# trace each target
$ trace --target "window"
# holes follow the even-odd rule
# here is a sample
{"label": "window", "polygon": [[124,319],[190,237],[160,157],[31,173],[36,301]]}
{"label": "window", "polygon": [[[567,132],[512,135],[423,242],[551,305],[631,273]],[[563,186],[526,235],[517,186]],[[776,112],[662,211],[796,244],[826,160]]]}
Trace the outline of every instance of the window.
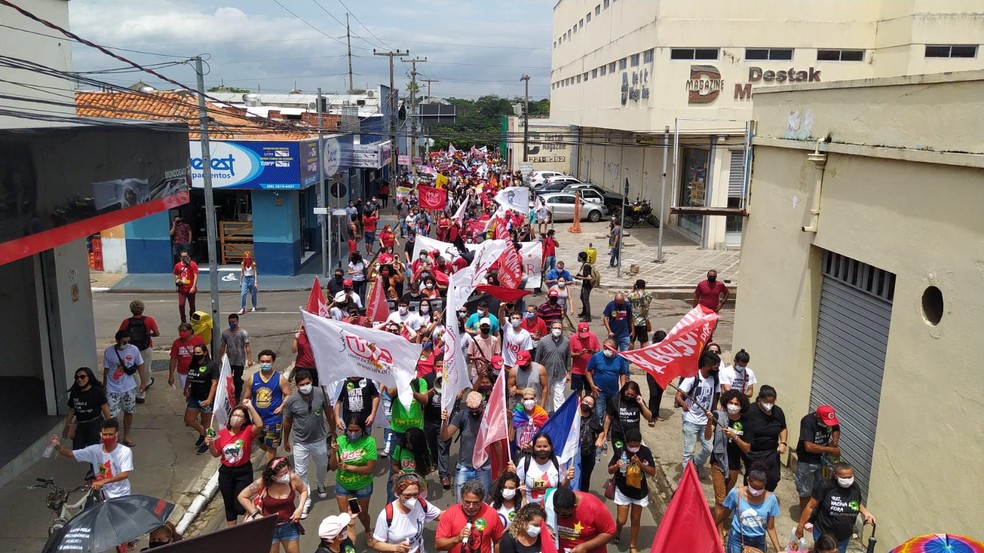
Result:
{"label": "window", "polygon": [[864,50],[844,50],[822,49],[817,51],[817,61],[863,61],[864,57]]}
{"label": "window", "polygon": [[583,80],[586,81],[589,79],[589,72],[585,72],[583,75]]}
{"label": "window", "polygon": [[609,71],[610,73],[614,73],[616,70],[616,62],[612,62],[608,65]]}
{"label": "window", "polygon": [[601,9],[601,5],[600,4],[596,6],[594,10],[594,13],[596,16],[600,14]]}
{"label": "window", "polygon": [[793,53],[793,49],[775,48],[747,48],[745,51],[745,60],[792,60]]}
{"label": "window", "polygon": [[581,73],[576,76],[576,83],[581,83],[582,79]]}
{"label": "window", "polygon": [[603,76],[607,74],[607,65],[604,65],[600,67],[600,74]]}
{"label": "window", "polygon": [[643,54],[643,63],[650,64],[648,63],[653,63],[654,59],[654,49],[646,50]]}
{"label": "window", "polygon": [[588,12],[585,18],[586,22],[590,23],[592,15],[590,12]]}
{"label": "window", "polygon": [[598,69],[596,68],[591,71],[591,77],[593,78],[597,78],[598,76]]}
{"label": "window", "polygon": [[553,44],[553,48],[556,49],[557,47],[557,43],[558,45],[557,41],[554,41]]}
{"label": "window", "polygon": [[631,67],[636,67],[639,65],[640,61],[640,54],[635,54],[630,57],[630,63]]}
{"label": "window", "polygon": [[718,49],[716,48],[711,49],[707,48],[673,48],[671,51],[671,60],[714,60],[718,59]]}
{"label": "window", "polygon": [[622,58],[622,59],[618,61],[618,69],[621,70],[625,70],[627,66],[627,58]]}
{"label": "window", "polygon": [[583,18],[579,21],[578,28],[583,28],[585,22]]}
{"label": "window", "polygon": [[610,1],[608,0],[604,0],[603,4],[605,9],[608,9],[610,4]]}
{"label": "window", "polygon": [[977,54],[977,45],[926,45],[925,50],[925,57],[930,58],[975,58]]}

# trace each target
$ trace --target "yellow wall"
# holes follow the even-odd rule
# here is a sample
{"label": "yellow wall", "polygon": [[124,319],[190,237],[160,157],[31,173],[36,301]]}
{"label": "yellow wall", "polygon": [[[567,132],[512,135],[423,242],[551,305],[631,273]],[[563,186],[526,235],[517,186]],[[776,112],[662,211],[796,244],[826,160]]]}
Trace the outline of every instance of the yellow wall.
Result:
{"label": "yellow wall", "polygon": [[[756,97],[755,118],[760,121],[754,159],[750,209],[743,238],[742,284],[736,308],[734,343],[754,354],[760,382],[775,385],[787,414],[796,421],[808,410],[820,280],[819,259],[824,248],[897,274],[868,503],[879,520],[878,540],[889,548],[912,536],[936,531],[980,536],[980,521],[984,520],[984,427],[979,420],[984,408],[984,384],[979,369],[984,350],[984,218],[980,217],[984,200],[984,73],[950,75],[946,80],[920,77],[835,85],[793,87]],[[812,137],[832,135],[823,181],[818,233],[804,232],[801,227],[808,224],[818,169],[806,158],[815,145],[809,140],[786,140],[785,120],[793,109],[812,111],[816,121]],[[946,310],[938,326],[930,326],[922,315],[921,296],[930,284],[942,289]],[[883,138],[893,140],[891,148],[875,148]]]}

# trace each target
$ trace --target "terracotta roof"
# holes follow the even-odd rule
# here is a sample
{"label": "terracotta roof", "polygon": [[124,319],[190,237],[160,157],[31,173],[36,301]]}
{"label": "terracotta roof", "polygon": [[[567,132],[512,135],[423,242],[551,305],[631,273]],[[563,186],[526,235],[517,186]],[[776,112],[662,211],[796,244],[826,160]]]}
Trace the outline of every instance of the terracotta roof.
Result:
{"label": "terracotta roof", "polygon": [[[189,138],[196,141],[199,137],[198,128],[199,123],[197,97],[190,93],[161,91],[147,93],[105,92],[75,92],[76,108],[78,117],[167,121],[186,121],[189,126]],[[293,129],[297,126],[294,121],[272,122],[246,117],[245,110],[233,107],[223,107],[208,102],[206,106],[210,119],[209,126],[210,138],[229,140],[235,139],[252,140],[300,140],[317,137],[317,133],[305,125],[300,129]]]}

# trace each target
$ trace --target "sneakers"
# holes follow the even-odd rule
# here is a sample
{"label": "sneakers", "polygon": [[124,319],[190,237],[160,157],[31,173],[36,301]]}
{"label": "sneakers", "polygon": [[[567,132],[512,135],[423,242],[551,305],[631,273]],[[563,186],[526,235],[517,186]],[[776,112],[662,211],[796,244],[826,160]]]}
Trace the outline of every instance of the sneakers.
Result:
{"label": "sneakers", "polygon": [[207,452],[208,452],[209,448],[205,443],[203,443],[197,447],[197,452],[195,452],[199,455],[203,454]]}
{"label": "sneakers", "polygon": [[444,476],[442,477],[441,478],[441,484],[444,490],[450,490],[452,487],[452,482],[450,477],[448,476]]}
{"label": "sneakers", "polygon": [[237,313],[241,315],[245,314],[246,311],[245,308],[243,308]]}
{"label": "sneakers", "polygon": [[197,446],[201,446],[203,445],[205,440],[205,436],[200,434],[195,444]]}
{"label": "sneakers", "polygon": [[388,457],[389,453],[389,449],[387,446],[380,454],[380,456],[384,458]]}
{"label": "sneakers", "polygon": [[302,511],[301,518],[303,520],[307,518],[308,518],[310,509],[312,504],[312,502],[311,498],[308,498],[305,503]]}
{"label": "sneakers", "polygon": [[250,312],[256,312],[256,308],[255,306],[251,308]]}
{"label": "sneakers", "polygon": [[146,391],[150,389],[150,388],[154,383],[154,379],[152,376],[149,383],[145,387],[144,392],[138,392],[136,396],[136,403],[141,404],[145,403],[146,399]]}
{"label": "sneakers", "polygon": [[317,490],[317,494],[320,499],[325,499],[327,496],[327,488],[323,485],[318,485]]}

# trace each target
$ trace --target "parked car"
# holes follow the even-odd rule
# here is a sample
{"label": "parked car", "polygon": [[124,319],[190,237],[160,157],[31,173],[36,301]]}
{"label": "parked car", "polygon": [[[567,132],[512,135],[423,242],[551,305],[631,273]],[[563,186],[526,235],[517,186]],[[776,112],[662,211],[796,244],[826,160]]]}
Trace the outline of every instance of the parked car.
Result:
{"label": "parked car", "polygon": [[561,182],[551,183],[549,181],[533,189],[533,194],[539,196],[544,194],[553,193],[557,193],[562,191],[569,185],[565,182]]}
{"label": "parked car", "polygon": [[618,207],[620,210],[623,199],[623,195],[613,191],[607,190],[595,184],[580,182],[575,184],[571,184],[562,189],[562,192],[571,193],[578,191],[582,192],[582,197],[590,201],[594,201],[602,203],[612,210]]}
{"label": "parked car", "polygon": [[[575,204],[575,194],[562,192],[560,193],[550,193],[542,195],[541,198],[548,210],[552,221],[573,221]],[[596,222],[608,215],[608,209],[604,204],[585,200],[581,198],[581,220],[587,220],[592,222]]]}
{"label": "parked car", "polygon": [[568,176],[563,173],[555,171],[533,171],[529,177],[529,182],[531,186],[536,187],[546,182],[549,178],[561,176]]}

